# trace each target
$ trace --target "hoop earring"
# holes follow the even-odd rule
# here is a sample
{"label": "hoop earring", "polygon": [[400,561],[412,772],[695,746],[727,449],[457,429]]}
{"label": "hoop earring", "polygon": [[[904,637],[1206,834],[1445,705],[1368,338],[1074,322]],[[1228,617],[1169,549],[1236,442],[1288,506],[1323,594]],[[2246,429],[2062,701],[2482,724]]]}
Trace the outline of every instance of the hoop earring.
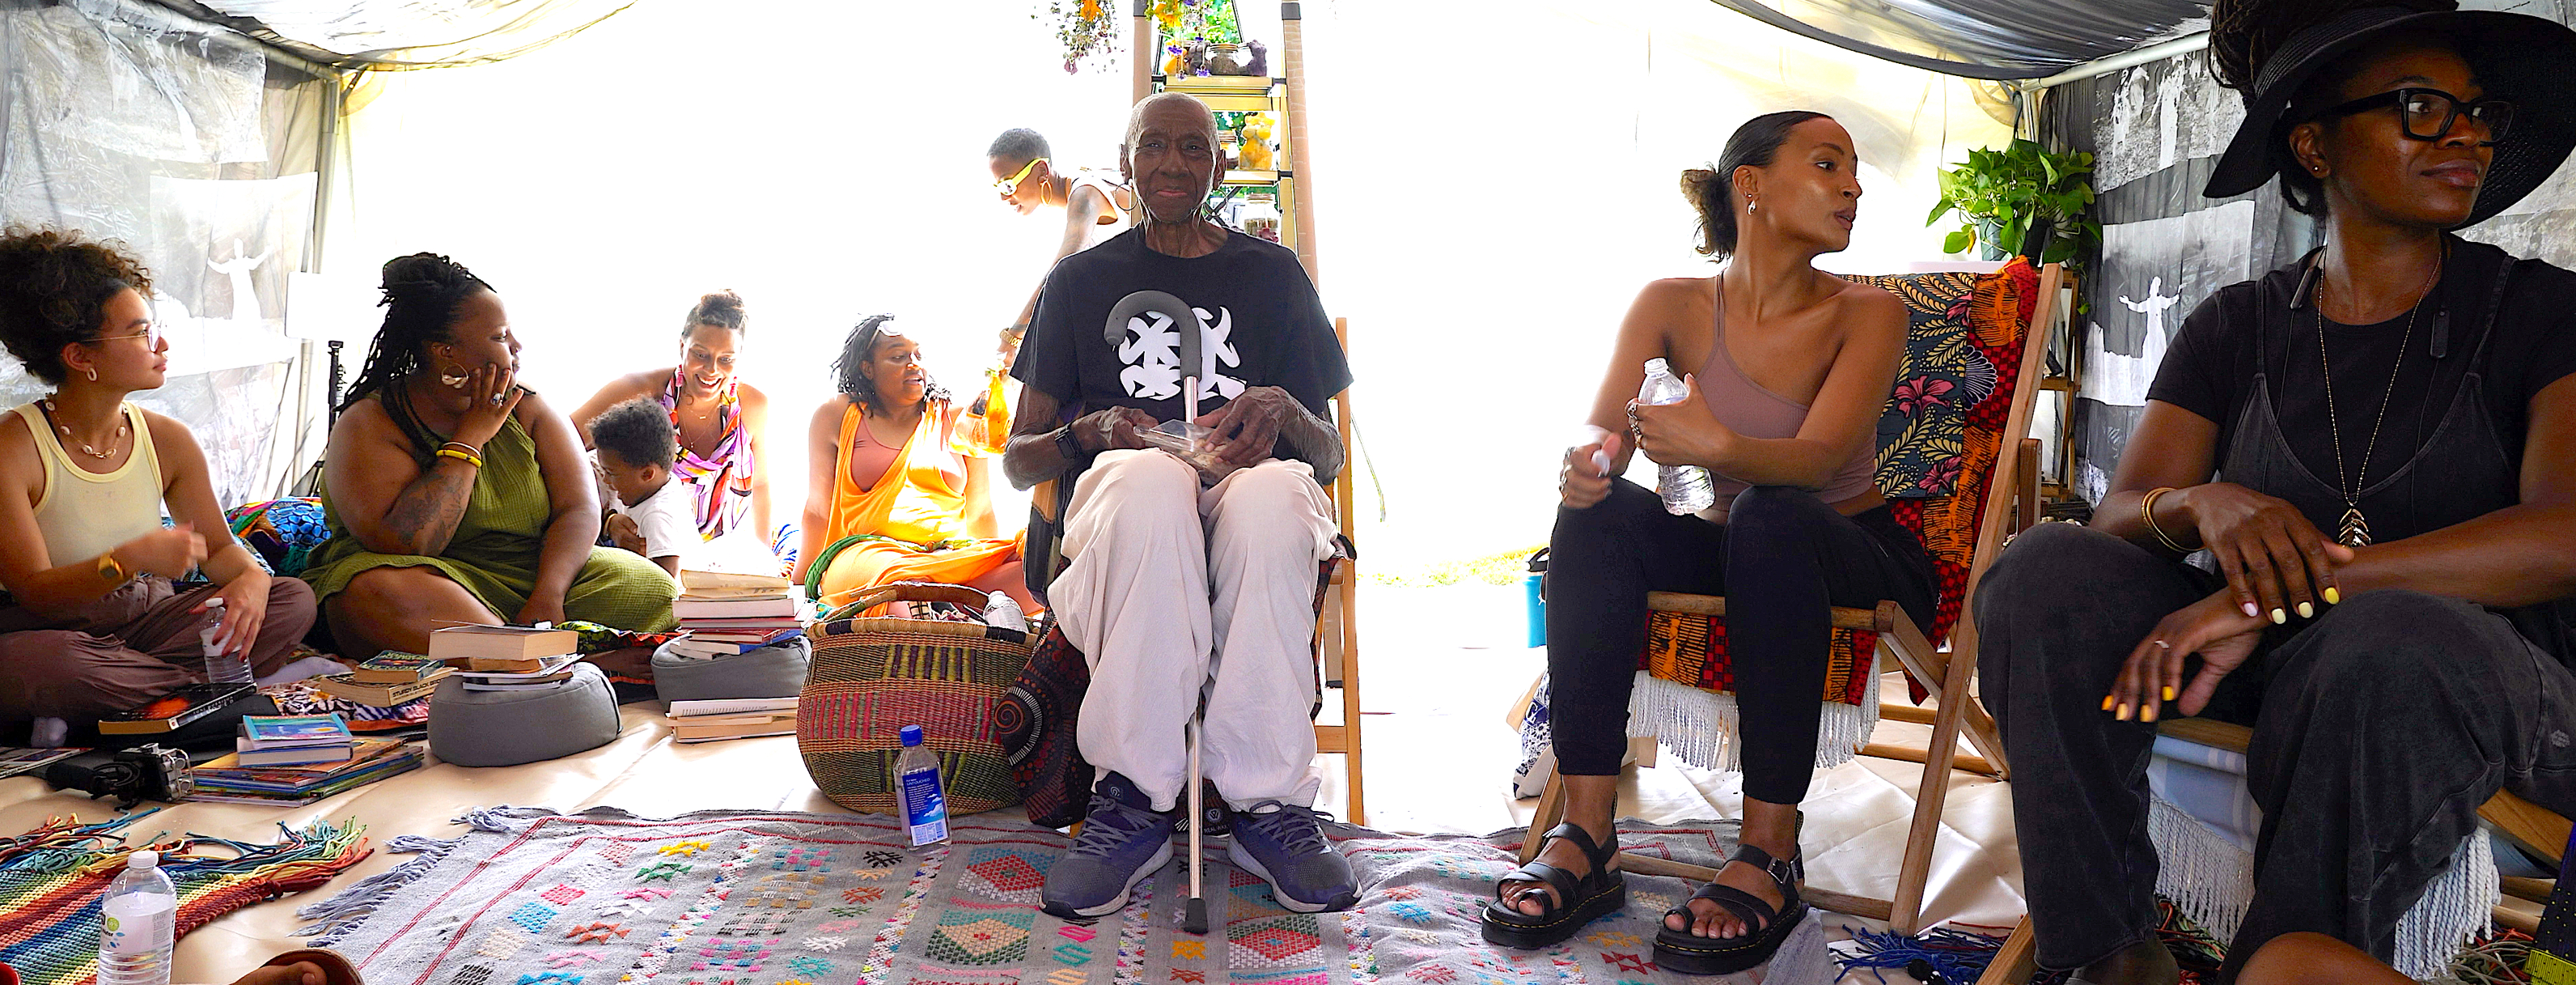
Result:
{"label": "hoop earring", "polygon": [[1747,208],[1748,214],[1753,212],[1758,211],[1758,201],[1753,200],[1749,195]]}

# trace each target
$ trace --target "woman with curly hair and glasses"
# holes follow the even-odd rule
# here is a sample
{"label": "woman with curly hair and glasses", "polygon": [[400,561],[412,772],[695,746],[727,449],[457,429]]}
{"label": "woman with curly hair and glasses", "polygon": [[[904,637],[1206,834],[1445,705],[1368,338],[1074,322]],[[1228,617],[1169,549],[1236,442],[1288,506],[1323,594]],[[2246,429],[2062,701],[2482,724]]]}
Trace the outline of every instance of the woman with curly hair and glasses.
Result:
{"label": "woman with curly hair and glasses", "polygon": [[2247,116],[2203,189],[2209,198],[2245,194],[2277,177],[2291,208],[2322,220],[2323,245],[2282,270],[2219,290],[2188,317],[2159,368],[2140,422],[2089,527],[2049,523],[2021,534],[1976,588],[1982,694],[1997,716],[2014,772],[2016,826],[2040,963],[2083,982],[2174,982],[2179,972],[2156,938],[2158,857],[2148,838],[2147,764],[2159,719],[2200,715],[2252,726],[2247,785],[2262,812],[2249,905],[2218,980],[2228,981],[2274,937],[2314,931],[2390,960],[2398,924],[2477,828],[2477,806],[2503,788],[2561,812],[2576,812],[2576,691],[2568,603],[2576,593],[2576,274],[2455,235],[2515,204],[2561,166],[2576,138],[2576,30],[2530,15],[2458,11],[2446,0],[2374,5],[2330,0],[2219,0],[2210,44],[2221,82],[2244,94]]}
{"label": "woman with curly hair and glasses", "polygon": [[808,429],[810,485],[803,517],[803,543],[795,576],[827,607],[838,606],[875,587],[900,581],[933,581],[1007,593],[1029,612],[1038,608],[1023,584],[1020,537],[1000,538],[989,492],[989,458],[1000,453],[1007,428],[994,422],[1007,416],[987,394],[972,408],[954,403],[922,366],[919,343],[887,326],[892,316],[875,314],[853,328],[833,369],[837,393],[816,410]]}
{"label": "woman with curly hair and glasses", "polygon": [[[302,582],[271,578],[230,535],[214,495],[207,460],[185,424],[128,403],[129,394],[163,386],[169,352],[144,297],[150,276],[137,260],[117,247],[59,231],[18,227],[0,235],[0,343],[53,391],[0,417],[0,591],[0,722],[39,720],[38,745],[57,745],[68,720],[94,721],[206,678],[201,632],[227,653],[244,656],[260,677],[280,676],[315,617],[315,598]],[[214,584],[183,591],[172,583],[201,569]],[[177,523],[162,527],[165,509]]]}
{"label": "woman with curly hair and glasses", "polygon": [[423,253],[394,258],[382,268],[385,322],[331,432],[321,495],[332,539],[317,549],[303,576],[321,597],[333,636],[348,653],[426,652],[429,632],[446,625],[590,621],[620,630],[659,631],[673,626],[674,579],[639,554],[597,545],[601,522],[594,477],[572,424],[537,395],[516,385],[519,347],[500,299],[487,283],[447,257]]}

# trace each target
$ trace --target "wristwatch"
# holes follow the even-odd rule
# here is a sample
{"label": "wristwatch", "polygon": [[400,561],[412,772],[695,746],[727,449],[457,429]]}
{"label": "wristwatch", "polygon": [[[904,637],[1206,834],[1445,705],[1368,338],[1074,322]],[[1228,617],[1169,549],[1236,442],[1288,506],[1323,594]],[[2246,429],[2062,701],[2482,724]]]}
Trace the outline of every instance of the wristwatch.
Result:
{"label": "wristwatch", "polygon": [[129,580],[129,576],[122,564],[116,559],[112,551],[101,554],[97,560],[95,570],[103,582],[111,588],[120,587]]}
{"label": "wristwatch", "polygon": [[1071,425],[1056,430],[1053,440],[1068,466],[1077,466],[1088,461],[1090,456],[1075,436]]}

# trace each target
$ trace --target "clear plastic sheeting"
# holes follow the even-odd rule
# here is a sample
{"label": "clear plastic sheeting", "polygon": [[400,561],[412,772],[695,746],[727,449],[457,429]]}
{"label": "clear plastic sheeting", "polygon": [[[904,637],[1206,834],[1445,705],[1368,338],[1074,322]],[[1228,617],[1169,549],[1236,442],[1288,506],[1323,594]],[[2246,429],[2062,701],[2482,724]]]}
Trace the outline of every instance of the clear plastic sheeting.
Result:
{"label": "clear plastic sheeting", "polygon": [[2157,42],[2198,27],[2208,5],[2190,0],[2065,0],[2041,5],[2017,0],[1711,0],[1717,4],[1794,33],[1920,69],[1971,78],[1999,80],[2044,78],[2072,67]]}
{"label": "clear plastic sheeting", "polygon": [[[298,346],[283,335],[287,273],[308,263],[337,82],[276,60],[253,41],[135,0],[0,0],[0,220],[61,228],[120,243],[140,257],[153,276],[155,317],[170,343],[170,379],[160,390],[134,395],[135,402],[188,423],[208,456],[218,497],[229,503],[271,496],[282,486],[297,444],[312,440],[293,425],[302,418]],[[50,389],[12,359],[0,359],[0,410],[28,401]]]}
{"label": "clear plastic sheeting", "polygon": [[570,36],[627,8],[634,0],[150,0],[160,6],[193,18],[223,25],[297,57],[341,69],[406,69],[484,64],[517,56]]}

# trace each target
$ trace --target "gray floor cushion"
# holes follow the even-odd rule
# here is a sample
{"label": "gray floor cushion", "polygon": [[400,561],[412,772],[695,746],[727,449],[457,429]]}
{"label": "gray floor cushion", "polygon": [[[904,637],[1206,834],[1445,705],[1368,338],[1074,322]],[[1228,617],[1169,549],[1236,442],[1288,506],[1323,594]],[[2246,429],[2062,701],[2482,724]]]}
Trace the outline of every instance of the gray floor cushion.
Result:
{"label": "gray floor cushion", "polygon": [[443,762],[463,766],[509,766],[558,758],[605,745],[620,732],[617,703],[605,673],[593,663],[573,663],[573,678],[537,690],[465,691],[460,677],[451,676],[442,682],[432,696],[429,733],[431,751]]}
{"label": "gray floor cushion", "polygon": [[675,701],[797,697],[807,680],[811,661],[811,643],[802,636],[726,658],[688,659],[672,655],[667,648],[655,651],[652,662],[656,695],[666,702]]}

